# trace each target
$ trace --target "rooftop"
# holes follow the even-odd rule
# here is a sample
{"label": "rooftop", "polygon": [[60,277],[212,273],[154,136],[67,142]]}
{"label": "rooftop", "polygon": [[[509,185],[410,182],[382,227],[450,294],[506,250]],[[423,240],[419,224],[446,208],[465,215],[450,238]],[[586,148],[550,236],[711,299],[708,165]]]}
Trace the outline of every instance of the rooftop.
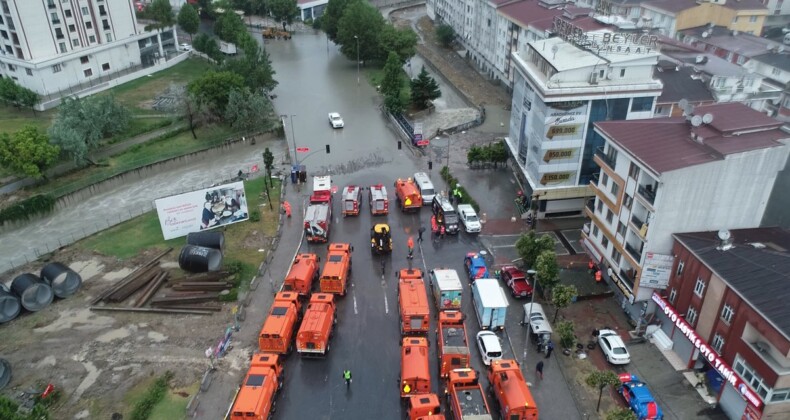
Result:
{"label": "rooftop", "polygon": [[511,21],[518,24],[523,27],[532,27],[538,30],[551,30],[553,26],[553,18],[556,16],[563,16],[568,21],[584,30],[589,31],[605,28],[606,26],[596,21],[592,18],[588,16],[590,9],[577,7],[570,3],[566,3],[550,4],[543,1],[535,0],[523,0],[506,4],[498,8],[498,11]]}
{"label": "rooftop", "polygon": [[771,52],[756,56],[752,57],[752,60],[758,61],[763,63],[780,69],[786,71],[790,71],[790,52],[786,51],[780,52]]}
{"label": "rooftop", "polygon": [[662,82],[664,87],[662,93],[658,98],[658,103],[676,103],[682,99],[686,99],[692,103],[714,101],[714,98],[704,81],[698,78],[691,78],[695,73],[692,68],[677,65],[667,61],[660,61],[654,72],[654,76]]}
{"label": "rooftop", "polygon": [[672,51],[667,51],[663,54],[673,59],[688,66],[692,66],[700,71],[713,76],[732,77],[741,77],[749,75],[751,73],[742,67],[726,60],[711,53]]}
{"label": "rooftop", "polygon": [[[676,13],[697,7],[700,4],[695,0],[651,0],[640,3],[644,6],[655,9],[672,13]],[[733,10],[765,10],[767,9],[760,0],[727,0],[719,4],[717,3],[718,6]]]}
{"label": "rooftop", "polygon": [[732,248],[719,250],[720,242],[716,232],[702,232],[674,234],[673,237],[688,249],[750,305],[786,337],[790,339],[790,305],[786,304],[790,296],[790,235],[790,230],[774,227],[770,228],[739,229],[731,231]]}
{"label": "rooftop", "polygon": [[725,51],[730,51],[748,57],[752,57],[776,50],[784,45],[768,39],[742,32],[737,32],[734,36],[734,31],[721,26],[712,26],[706,25],[679,31],[678,32],[679,37],[688,36],[696,38],[696,41],[716,47]]}
{"label": "rooftop", "polygon": [[676,117],[623,121],[606,121],[595,123],[597,129],[658,175],[659,174],[724,159],[728,155],[736,154],[765,148],[782,146],[779,140],[790,138],[780,128],[782,123],[745,105],[738,103],[726,103],[696,107],[692,114],[702,116],[709,113],[713,119],[711,123],[693,127],[685,117]]}

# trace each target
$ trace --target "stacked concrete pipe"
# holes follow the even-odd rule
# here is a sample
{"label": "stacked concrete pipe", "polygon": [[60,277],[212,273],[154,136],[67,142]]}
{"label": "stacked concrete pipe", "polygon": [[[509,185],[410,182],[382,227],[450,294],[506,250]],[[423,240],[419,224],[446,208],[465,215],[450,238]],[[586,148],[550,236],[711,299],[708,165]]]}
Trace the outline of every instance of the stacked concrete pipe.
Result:
{"label": "stacked concrete pipe", "polygon": [[41,279],[50,285],[55,296],[62,299],[73,295],[80,287],[82,283],[81,276],[72,270],[67,266],[58,262],[54,262],[46,265],[41,269]]}
{"label": "stacked concrete pipe", "polygon": [[22,306],[29,311],[34,312],[43,309],[53,301],[54,295],[51,287],[34,274],[29,273],[25,273],[14,278],[11,285],[11,289],[19,298]]}
{"label": "stacked concrete pipe", "polygon": [[19,314],[21,310],[21,305],[18,297],[10,291],[8,287],[2,283],[0,283],[0,323],[8,322],[16,318]]}

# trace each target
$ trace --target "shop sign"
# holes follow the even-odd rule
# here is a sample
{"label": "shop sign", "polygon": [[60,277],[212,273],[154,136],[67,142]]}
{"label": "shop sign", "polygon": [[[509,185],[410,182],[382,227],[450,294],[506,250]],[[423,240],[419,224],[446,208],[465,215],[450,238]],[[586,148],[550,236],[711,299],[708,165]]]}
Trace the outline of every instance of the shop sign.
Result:
{"label": "shop sign", "polygon": [[561,184],[570,180],[574,173],[575,172],[555,172],[553,173],[544,173],[540,180],[540,184],[543,185]]}
{"label": "shop sign", "polygon": [[580,107],[586,105],[587,101],[580,101],[572,101],[552,102],[546,104],[551,108],[566,111],[572,110]]}
{"label": "shop sign", "polygon": [[746,400],[757,409],[760,409],[763,403],[760,399],[737,374],[716,352],[712,347],[701,338],[697,334],[693,327],[663,298],[655,291],[652,293],[652,299],[669,319],[673,322],[674,326],[686,337],[699,352],[700,355],[734,388],[739,391]]}
{"label": "shop sign", "polygon": [[557,136],[570,136],[575,135],[579,133],[581,128],[581,124],[575,124],[571,125],[562,125],[550,126],[546,135],[546,138],[550,140]]}
{"label": "shop sign", "polygon": [[648,252],[646,256],[640,278],[640,286],[659,289],[665,288],[669,283],[674,260],[673,255],[664,255]]}
{"label": "shop sign", "polygon": [[564,40],[580,48],[585,49],[597,54],[608,53],[613,53],[639,55],[650,54],[658,51],[658,37],[653,35],[634,33],[595,32],[587,33],[581,28],[566,20],[559,16],[555,16],[553,22],[552,32]]}
{"label": "shop sign", "polygon": [[547,163],[555,159],[568,159],[573,158],[575,149],[556,149],[552,150],[547,150],[542,160]]}
{"label": "shop sign", "polygon": [[610,278],[613,282],[628,300],[630,304],[634,304],[634,295],[629,286],[625,284],[625,282],[621,279],[617,273],[612,272]]}

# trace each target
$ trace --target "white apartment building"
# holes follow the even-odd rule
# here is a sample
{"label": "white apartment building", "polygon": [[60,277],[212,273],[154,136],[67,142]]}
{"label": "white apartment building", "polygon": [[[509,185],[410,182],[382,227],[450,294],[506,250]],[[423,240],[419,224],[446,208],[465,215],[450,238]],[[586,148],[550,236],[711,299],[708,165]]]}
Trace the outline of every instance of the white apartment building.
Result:
{"label": "white apartment building", "polygon": [[673,234],[682,232],[747,228],[759,226],[779,171],[784,168],[790,149],[790,135],[781,130],[781,123],[738,102],[697,107],[686,116],[634,121],[603,121],[596,123],[595,131],[605,139],[605,147],[596,153],[595,161],[601,168],[598,177],[591,185],[596,198],[584,211],[591,221],[583,230],[582,241],[590,257],[597,262],[627,311],[635,318],[646,309],[653,290],[667,287],[673,262]]}
{"label": "white apartment building", "polygon": [[589,185],[601,170],[593,159],[594,153],[604,145],[604,139],[593,130],[593,124],[598,121],[652,118],[656,99],[661,93],[663,85],[652,74],[659,55],[652,38],[630,38],[608,31],[585,32],[557,17],[555,32],[569,40],[558,37],[527,43],[527,49],[513,54],[515,74],[509,135],[505,140],[515,164],[514,170],[521,180],[525,195],[537,201],[538,217],[551,217],[581,214],[588,199],[593,195]]}
{"label": "white apartment building", "polygon": [[133,0],[58,0],[24,1],[0,0],[0,76],[11,78],[21,85],[38,93],[43,98],[38,108],[45,109],[57,106],[63,96],[85,96],[170,66],[186,58],[186,54],[178,56],[175,28],[156,33],[146,32],[137,24]]}

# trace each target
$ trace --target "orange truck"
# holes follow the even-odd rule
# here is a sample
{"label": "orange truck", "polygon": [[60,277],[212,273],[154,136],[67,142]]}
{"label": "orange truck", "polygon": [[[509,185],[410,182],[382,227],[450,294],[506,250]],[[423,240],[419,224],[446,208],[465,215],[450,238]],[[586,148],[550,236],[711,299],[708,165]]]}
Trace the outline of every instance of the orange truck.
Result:
{"label": "orange truck", "polygon": [[401,359],[401,367],[400,384],[401,398],[408,398],[413,395],[426,394],[430,393],[431,387],[431,382],[429,362],[429,351],[427,338],[421,337],[407,337],[402,340]]}
{"label": "orange truck", "polygon": [[396,196],[398,204],[402,211],[418,211],[422,206],[422,197],[416,185],[412,179],[409,178],[405,180],[401,179],[397,179],[394,184],[396,192]]}
{"label": "orange truck", "polygon": [[436,394],[424,394],[422,395],[412,395],[406,400],[407,406],[407,414],[409,420],[446,420],[440,409],[440,402]]}
{"label": "orange truck", "polygon": [[427,334],[429,329],[429,319],[430,315],[427,294],[423,278],[422,271],[418,269],[401,269],[398,274],[399,282],[398,293],[400,320],[400,327],[401,335],[418,334]]}
{"label": "orange truck", "polygon": [[320,259],[316,254],[304,253],[296,256],[288,273],[285,278],[282,291],[293,291],[297,293],[301,296],[308,296],[314,284],[319,278],[319,265]]}
{"label": "orange truck", "polygon": [[351,274],[352,258],[351,254],[354,248],[349,244],[345,243],[333,243],[328,246],[328,252],[323,270],[320,277],[320,289],[322,293],[329,293],[338,294],[344,296],[346,292],[348,278]]}
{"label": "orange truck", "polygon": [[299,301],[299,295],[295,292],[280,292],[275,295],[273,304],[261,330],[259,336],[259,352],[282,354],[289,354],[293,347],[293,335],[300,317],[301,305]]}
{"label": "orange truck", "polygon": [[253,357],[250,367],[237,395],[230,413],[230,420],[267,420],[273,411],[276,396],[283,383],[283,367],[278,355],[262,353],[257,353]]}
{"label": "orange truck", "polygon": [[437,335],[439,364],[440,377],[447,378],[452,370],[470,368],[470,357],[467,336],[464,324],[464,315],[458,311],[440,311],[439,315]]}
{"label": "orange truck", "polygon": [[330,349],[330,341],[336,322],[336,311],[334,299],[334,295],[325,293],[314,293],[309,302],[296,338],[297,352],[303,357],[325,357]]}
{"label": "orange truck", "polygon": [[493,388],[494,399],[498,402],[501,414],[501,418],[511,420],[534,420],[538,419],[538,409],[532,396],[517,362],[513,360],[502,359],[492,361],[490,367],[488,374],[489,383]]}
{"label": "orange truck", "polygon": [[456,420],[493,420],[482,387],[479,382],[479,378],[476,371],[472,369],[458,369],[450,372],[447,382],[447,399],[451,414],[449,417]]}

